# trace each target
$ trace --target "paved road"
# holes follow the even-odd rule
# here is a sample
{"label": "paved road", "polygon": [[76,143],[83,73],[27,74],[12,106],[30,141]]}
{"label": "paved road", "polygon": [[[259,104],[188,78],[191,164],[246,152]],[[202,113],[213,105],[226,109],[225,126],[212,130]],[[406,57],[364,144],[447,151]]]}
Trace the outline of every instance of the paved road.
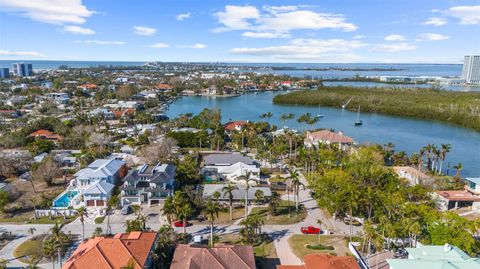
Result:
{"label": "paved road", "polygon": [[[309,189],[299,191],[299,202],[304,205],[307,211],[307,217],[302,222],[290,225],[267,225],[263,227],[263,231],[270,235],[274,240],[274,244],[281,264],[294,265],[302,264],[302,261],[292,251],[288,243],[288,239],[294,234],[300,234],[300,228],[304,226],[318,226],[317,221],[318,219],[322,220],[322,228],[333,232],[337,234],[349,234],[350,229],[349,226],[342,222],[334,220],[318,208],[316,201],[311,197]],[[23,225],[5,224],[0,227],[0,232],[9,231],[20,237],[7,245],[0,253],[0,257],[11,261],[9,266],[22,266],[20,262],[13,260],[12,251],[22,242],[29,238],[28,229],[33,226],[36,230],[36,234],[47,233],[53,225]],[[163,225],[167,224],[166,220],[160,216],[158,207],[153,207],[143,212],[149,216],[147,222],[147,226],[154,230],[158,230]],[[110,218],[111,233],[125,232],[124,222],[125,218],[117,213]],[[210,231],[208,223],[204,222],[187,228],[187,232],[196,235],[201,235],[208,236]],[[238,234],[241,227],[237,223],[230,225],[219,225],[215,227],[215,233],[230,234]],[[65,225],[62,230],[67,233],[78,234],[81,239],[82,231],[82,226],[79,220],[75,220],[69,224]],[[105,223],[99,224],[94,224],[92,220],[85,224],[85,238],[89,237],[94,233],[96,228],[99,227],[105,232],[107,228],[105,219]],[[42,268],[51,268],[51,264],[43,264]],[[356,234],[361,228],[359,227],[353,227]],[[307,185],[305,178],[301,177],[301,182]],[[176,231],[183,232],[183,228],[175,228]],[[286,200],[286,195],[281,197]],[[292,194],[290,199],[293,200]]]}

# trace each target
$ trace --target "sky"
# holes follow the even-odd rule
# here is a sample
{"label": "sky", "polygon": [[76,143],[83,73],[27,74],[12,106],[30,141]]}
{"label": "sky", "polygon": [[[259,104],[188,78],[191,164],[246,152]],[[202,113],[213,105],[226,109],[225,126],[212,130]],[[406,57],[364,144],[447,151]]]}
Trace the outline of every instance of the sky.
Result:
{"label": "sky", "polygon": [[480,0],[309,0],[303,1],[289,0],[251,1],[149,0],[0,0],[0,60],[77,60],[100,61],[169,61],[192,62],[283,62],[350,63],[360,62],[377,63],[460,63],[465,55],[480,54]]}

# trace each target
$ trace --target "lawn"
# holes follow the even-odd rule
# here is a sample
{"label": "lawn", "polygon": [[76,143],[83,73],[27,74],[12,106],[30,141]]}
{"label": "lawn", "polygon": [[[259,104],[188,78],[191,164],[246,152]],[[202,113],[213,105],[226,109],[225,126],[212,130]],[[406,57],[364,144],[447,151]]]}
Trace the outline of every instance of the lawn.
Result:
{"label": "lawn", "polygon": [[318,245],[318,235],[305,235],[295,234],[288,240],[290,247],[296,256],[302,259],[305,255],[317,253],[329,253],[333,255],[340,255],[338,256],[350,255],[350,253],[346,245],[345,246],[344,236],[334,235],[320,235],[320,244],[324,246],[330,246],[334,248],[334,250],[330,250],[326,249],[322,250],[318,250],[307,248],[307,245]]}
{"label": "lawn", "polygon": [[51,218],[47,217],[43,217],[29,220],[27,223],[32,224],[53,224],[57,223],[62,224],[67,224],[71,222],[76,219],[76,216],[67,216],[66,218],[59,216],[61,217],[53,217]]}
{"label": "lawn", "polygon": [[243,217],[245,213],[244,207],[239,205],[235,206],[234,205],[233,214],[233,219],[231,222],[230,219],[229,207],[227,204],[219,213],[219,217],[215,220],[215,224],[230,224]]}
{"label": "lawn", "polygon": [[[303,205],[300,204],[298,213],[296,212],[295,203],[292,201],[290,201],[290,205],[288,207],[288,201],[281,201],[279,206],[277,215],[270,215],[268,208],[264,207],[257,207],[252,209],[251,214],[259,214],[263,216],[265,221],[265,225],[287,225],[297,223],[303,220],[308,215]],[[290,207],[290,217],[287,215]]]}
{"label": "lawn", "polygon": [[26,241],[21,244],[14,250],[13,255],[16,258],[25,263],[29,263],[29,257],[31,257],[42,258],[43,256],[43,242],[44,236],[36,236],[31,239]]}

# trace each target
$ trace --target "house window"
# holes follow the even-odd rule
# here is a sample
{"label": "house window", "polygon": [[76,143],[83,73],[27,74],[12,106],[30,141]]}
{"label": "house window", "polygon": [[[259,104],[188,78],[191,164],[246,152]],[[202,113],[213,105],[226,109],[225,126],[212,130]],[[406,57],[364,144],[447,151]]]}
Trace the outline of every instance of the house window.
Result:
{"label": "house window", "polygon": [[474,182],[470,181],[469,182],[469,188],[474,190],[476,188],[476,184]]}

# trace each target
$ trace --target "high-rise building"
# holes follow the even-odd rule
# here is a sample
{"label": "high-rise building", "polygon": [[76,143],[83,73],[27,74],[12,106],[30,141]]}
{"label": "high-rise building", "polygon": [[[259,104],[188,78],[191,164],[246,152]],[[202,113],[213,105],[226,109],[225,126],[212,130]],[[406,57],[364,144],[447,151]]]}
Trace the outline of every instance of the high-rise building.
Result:
{"label": "high-rise building", "polygon": [[10,76],[9,72],[9,68],[0,68],[0,78],[9,78]]}
{"label": "high-rise building", "polygon": [[33,68],[32,64],[18,63],[14,63],[13,66],[13,72],[16,76],[25,77],[33,76]]}
{"label": "high-rise building", "polygon": [[465,81],[465,83],[470,84],[480,84],[480,55],[467,55],[469,56],[465,56],[462,74],[462,77]]}

